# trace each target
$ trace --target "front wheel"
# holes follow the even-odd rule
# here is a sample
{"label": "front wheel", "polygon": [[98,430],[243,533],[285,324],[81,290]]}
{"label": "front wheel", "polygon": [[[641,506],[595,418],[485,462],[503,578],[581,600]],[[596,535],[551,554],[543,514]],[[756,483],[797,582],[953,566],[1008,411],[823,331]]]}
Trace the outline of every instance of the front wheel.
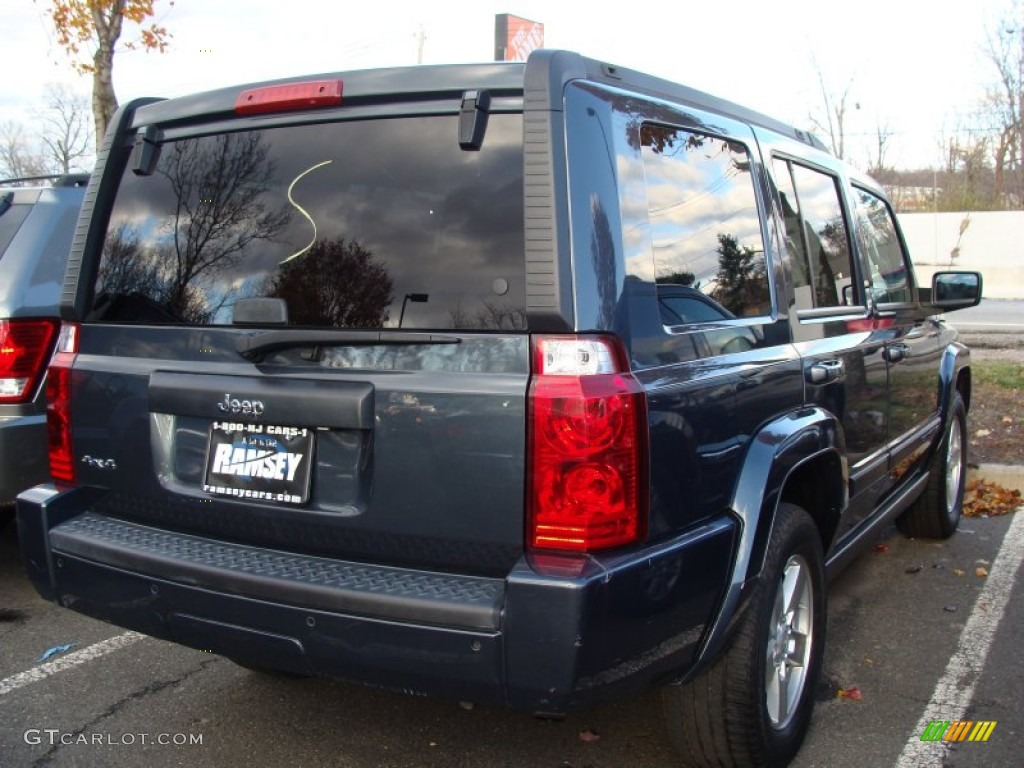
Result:
{"label": "front wheel", "polygon": [[917,538],[948,538],[957,530],[961,516],[966,478],[967,459],[966,408],[959,392],[955,392],[951,404],[946,433],[941,444],[937,448],[929,467],[929,478],[925,490],[914,504],[896,522],[899,529],[904,535]]}
{"label": "front wheel", "polygon": [[822,548],[818,530],[807,513],[796,505],[780,504],[766,553],[763,573],[751,596],[750,603],[727,650],[703,676],[687,684],[663,689],[663,705],[670,737],[688,765],[782,765],[788,763],[799,749],[808,727],[824,648],[826,603]]}

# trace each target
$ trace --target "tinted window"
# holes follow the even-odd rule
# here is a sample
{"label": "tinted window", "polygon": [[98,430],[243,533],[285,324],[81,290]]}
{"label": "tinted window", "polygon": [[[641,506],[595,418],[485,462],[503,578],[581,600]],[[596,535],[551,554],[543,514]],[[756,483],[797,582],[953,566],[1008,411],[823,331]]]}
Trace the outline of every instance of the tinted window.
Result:
{"label": "tinted window", "polygon": [[912,301],[909,285],[907,261],[900,242],[890,209],[882,199],[864,189],[854,189],[857,206],[857,230],[860,247],[864,251],[870,271],[869,279],[875,302],[882,303],[907,302]]}
{"label": "tinted window", "polygon": [[840,200],[838,181],[834,176],[793,163],[776,160],[775,167],[790,246],[794,249],[793,276],[797,308],[833,307],[854,303],[853,293],[843,290],[854,283],[848,232]]}
{"label": "tinted window", "polygon": [[770,299],[765,251],[752,176],[750,154],[741,143],[674,127],[646,124],[640,131],[646,181],[648,210],[658,282],[694,287],[718,303],[727,315],[737,317],[769,315]]}
{"label": "tinted window", "polygon": [[[7,207],[0,215],[0,258],[1,258],[33,206],[25,204],[15,204]],[[4,206],[0,200],[0,211]]]}
{"label": "tinted window", "polygon": [[125,171],[109,223],[97,285],[94,319],[199,324],[231,324],[235,302],[244,297],[284,298],[291,324],[360,328],[508,329],[525,328],[525,267],[523,251],[522,124],[520,115],[492,114],[480,152],[459,150],[456,117],[425,117],[285,127],[180,140],[163,144],[155,172],[144,177]]}

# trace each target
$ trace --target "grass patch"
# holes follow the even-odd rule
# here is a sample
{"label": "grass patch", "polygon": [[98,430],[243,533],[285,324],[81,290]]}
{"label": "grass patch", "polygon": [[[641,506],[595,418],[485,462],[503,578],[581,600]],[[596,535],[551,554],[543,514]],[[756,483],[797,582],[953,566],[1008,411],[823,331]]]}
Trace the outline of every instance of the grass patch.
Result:
{"label": "grass patch", "polygon": [[971,361],[972,382],[974,386],[992,386],[1009,390],[1024,390],[1024,365],[1012,362],[994,361]]}

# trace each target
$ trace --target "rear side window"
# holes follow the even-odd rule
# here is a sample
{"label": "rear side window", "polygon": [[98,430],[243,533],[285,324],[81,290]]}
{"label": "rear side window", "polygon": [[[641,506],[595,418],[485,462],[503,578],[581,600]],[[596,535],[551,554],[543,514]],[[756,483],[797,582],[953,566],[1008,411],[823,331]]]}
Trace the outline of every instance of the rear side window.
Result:
{"label": "rear side window", "polygon": [[349,328],[525,329],[525,266],[523,250],[522,116],[492,113],[481,151],[460,151],[456,117],[433,116],[284,127],[165,141],[153,174],[139,175],[125,169],[108,225],[96,287],[92,320],[201,325],[230,325],[237,300],[258,297],[283,298],[291,325]]}
{"label": "rear side window", "polygon": [[[33,206],[26,204],[4,204],[2,197],[0,195],[0,260]],[[11,195],[13,198],[13,193],[6,193]]]}
{"label": "rear side window", "polygon": [[863,189],[855,188],[854,192],[857,206],[857,231],[860,248],[864,251],[870,271],[868,278],[874,299],[878,303],[895,303],[912,301],[909,284],[907,261],[889,207],[881,198]]}
{"label": "rear side window", "polygon": [[719,319],[769,315],[771,307],[767,265],[749,153],[742,143],[676,127],[648,124],[641,127],[641,141],[657,282],[696,288],[720,309]]}

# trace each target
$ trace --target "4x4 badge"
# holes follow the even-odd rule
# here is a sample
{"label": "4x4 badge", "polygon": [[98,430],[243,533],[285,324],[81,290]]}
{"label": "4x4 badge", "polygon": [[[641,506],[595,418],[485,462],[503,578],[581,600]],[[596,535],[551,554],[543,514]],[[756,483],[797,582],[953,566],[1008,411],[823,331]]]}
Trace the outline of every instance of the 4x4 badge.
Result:
{"label": "4x4 badge", "polygon": [[112,458],[105,458],[93,457],[90,455],[84,455],[81,460],[84,464],[103,470],[117,470],[117,462]]}
{"label": "4x4 badge", "polygon": [[240,400],[231,396],[230,393],[225,393],[224,400],[217,405],[218,409],[225,413],[247,415],[257,417],[261,416],[264,412],[265,408],[263,402],[259,400]]}

